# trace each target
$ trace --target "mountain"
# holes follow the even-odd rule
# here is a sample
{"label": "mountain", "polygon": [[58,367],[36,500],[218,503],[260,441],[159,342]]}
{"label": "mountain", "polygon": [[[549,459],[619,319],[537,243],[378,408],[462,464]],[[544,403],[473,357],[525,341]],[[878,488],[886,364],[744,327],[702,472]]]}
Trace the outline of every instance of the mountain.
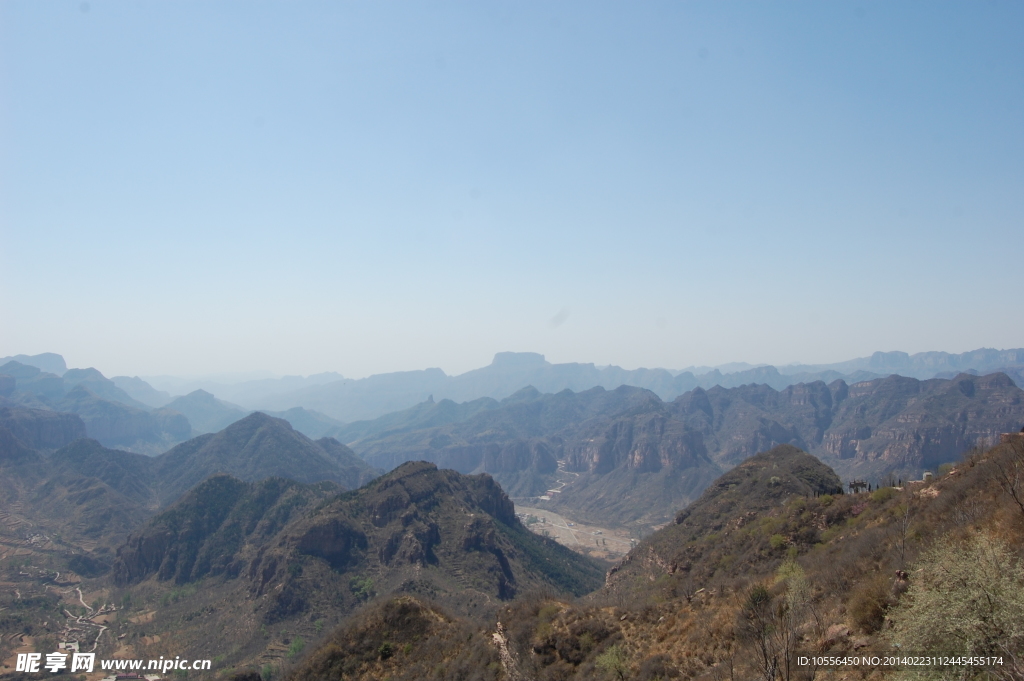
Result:
{"label": "mountain", "polygon": [[63,378],[66,390],[69,390],[76,386],[83,386],[96,396],[109,401],[116,402],[135,408],[148,411],[150,406],[133,398],[126,392],[117,386],[115,382],[105,377],[95,367],[86,369],[69,369],[64,373]]}
{"label": "mountain", "polygon": [[192,433],[191,425],[183,415],[170,409],[152,409],[131,397],[95,369],[71,369],[64,372],[63,377],[43,372],[35,367],[11,361],[0,367],[0,373],[14,379],[14,389],[4,399],[28,408],[77,414],[85,424],[86,434],[108,446],[125,448],[142,453],[155,455],[190,437]]}
{"label": "mountain", "polygon": [[[345,442],[355,442],[372,439],[385,433],[395,434],[461,422],[482,411],[496,409],[501,403],[491,398],[481,398],[460,404],[445,398],[436,403],[431,395],[428,399],[408,409],[383,415],[375,419],[347,424],[334,428],[328,433]],[[530,386],[521,391],[522,395],[534,395],[540,393]]]}
{"label": "mountain", "polygon": [[326,437],[318,439],[315,443],[325,452],[329,461],[333,462],[340,473],[337,481],[350,489],[361,487],[380,475],[381,471],[368,465],[349,448],[334,438]]}
{"label": "mountain", "polygon": [[142,453],[153,455],[166,450],[173,445],[188,439],[193,431],[188,420],[178,412],[167,408],[150,411],[99,398],[83,385],[76,385],[55,405],[61,410],[79,415],[85,423],[88,435],[109,447],[121,447]]}
{"label": "mountain", "polygon": [[728,531],[734,524],[754,521],[769,516],[771,511],[793,497],[815,497],[826,494],[843,494],[843,483],[834,471],[815,457],[791,445],[778,445],[770,450],[753,455],[714,481],[697,500],[679,512],[673,523],[644,540],[642,550],[632,552],[609,573],[607,584],[630,580],[634,562],[644,563],[649,557],[645,550],[667,565],[670,574],[683,569],[697,582],[705,583],[713,577],[714,560],[698,560],[691,549],[695,538]]}
{"label": "mountain", "polygon": [[[216,432],[241,419],[252,412],[229,402],[219,399],[207,391],[200,389],[167,402],[165,408],[184,414],[192,425],[193,432],[197,434]],[[339,422],[318,412],[298,407],[294,407],[281,412],[265,411],[268,415],[288,421],[292,427],[313,439],[320,438],[333,433],[343,425]]]}
{"label": "mountain", "polygon": [[[323,485],[312,486],[276,479],[250,484],[225,476],[211,477],[131,536],[119,552],[111,573],[118,587],[159,604],[162,594],[191,593],[180,605],[164,600],[145,630],[171,631],[180,654],[220,651],[225,664],[280,662],[290,646],[283,639],[316,638],[316,623],[335,623],[379,595],[405,594],[445,601],[446,607],[459,614],[492,612],[517,594],[542,588],[554,593],[583,594],[601,585],[601,567],[547,539],[531,533],[519,523],[510,500],[488,475],[466,476],[425,463],[410,462],[356,491],[338,495]],[[126,634],[141,648],[145,643],[132,627]]]}
{"label": "mountain", "polygon": [[207,477],[216,473],[226,473],[246,481],[254,481],[276,476],[311,483],[327,480],[342,484],[347,490],[357,487],[377,473],[347,448],[334,440],[326,440],[322,446],[293,429],[286,421],[255,412],[237,421],[218,433],[202,435],[180,444],[154,459],[155,470],[160,484],[159,494],[163,503],[171,502]]}
{"label": "mountain", "polygon": [[263,412],[274,417],[286,420],[297,430],[311,438],[317,439],[333,433],[344,425],[339,422],[318,412],[297,407],[281,412]]}
{"label": "mountain", "polygon": [[134,399],[153,408],[165,407],[173,399],[169,392],[156,390],[150,384],[138,377],[114,376],[110,380],[119,388]]}
{"label": "mountain", "polygon": [[12,360],[0,366],[0,374],[9,376],[15,380],[15,393],[11,395],[11,399],[18,399],[20,393],[26,393],[30,396],[41,399],[47,403],[52,400],[60,400],[64,395],[66,391],[63,379],[58,375],[42,371],[38,368]]}
{"label": "mountain", "polygon": [[250,413],[236,405],[220,400],[210,393],[203,390],[196,390],[184,396],[175,398],[167,404],[166,408],[182,413],[188,418],[196,434],[210,433],[219,431]]}
{"label": "mountain", "polygon": [[[60,364],[61,370],[60,374],[46,372],[33,365],[11,360],[0,366],[0,374],[8,375],[16,380],[15,390],[32,395],[48,403],[59,402],[63,396],[77,386],[83,386],[93,394],[105,400],[144,410],[150,409],[147,405],[135,399],[94,368],[80,369],[65,369],[61,358]],[[40,362],[45,365],[54,363]]]}

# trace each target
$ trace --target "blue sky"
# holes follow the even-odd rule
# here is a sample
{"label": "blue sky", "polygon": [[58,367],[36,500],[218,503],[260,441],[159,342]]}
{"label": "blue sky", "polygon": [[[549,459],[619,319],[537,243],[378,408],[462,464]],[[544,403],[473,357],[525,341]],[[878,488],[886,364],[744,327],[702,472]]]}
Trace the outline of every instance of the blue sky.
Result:
{"label": "blue sky", "polygon": [[72,366],[95,366],[108,375],[264,370],[303,374],[333,369],[349,376],[436,366],[455,374],[487,363],[497,350],[537,351],[554,360],[672,367],[729,362],[830,362],[883,350],[923,351],[1022,346],[1020,247],[1024,220],[1024,4],[1007,2],[541,3],[6,2],[0,11],[0,355],[60,351]]}

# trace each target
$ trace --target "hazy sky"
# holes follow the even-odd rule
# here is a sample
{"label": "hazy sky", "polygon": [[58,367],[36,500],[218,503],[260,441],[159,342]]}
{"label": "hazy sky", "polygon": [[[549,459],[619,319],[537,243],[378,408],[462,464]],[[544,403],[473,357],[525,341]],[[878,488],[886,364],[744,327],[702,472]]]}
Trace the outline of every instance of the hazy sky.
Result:
{"label": "hazy sky", "polygon": [[535,350],[554,360],[670,367],[728,362],[828,362],[885,350],[922,351],[1024,346],[1021,263],[1024,203],[1024,3],[1016,2],[369,2],[60,2],[0,1],[0,355],[59,351],[72,366],[95,366],[108,375],[261,370],[303,374],[334,369],[348,376],[438,366],[453,374],[487,364],[496,350]]}

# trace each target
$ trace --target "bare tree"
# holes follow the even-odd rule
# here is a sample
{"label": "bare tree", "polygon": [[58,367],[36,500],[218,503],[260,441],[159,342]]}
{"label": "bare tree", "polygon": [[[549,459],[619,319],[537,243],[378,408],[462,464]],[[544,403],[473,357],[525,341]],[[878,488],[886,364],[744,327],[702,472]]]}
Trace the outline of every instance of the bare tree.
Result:
{"label": "bare tree", "polygon": [[898,565],[898,570],[903,571],[906,566],[906,561],[907,545],[911,523],[911,504],[908,496],[906,504],[897,508],[898,514],[894,523],[886,529],[886,533],[890,538],[892,542],[896,553]]}
{"label": "bare tree", "polygon": [[994,470],[994,477],[999,486],[1012,500],[1024,515],[1024,442],[1017,440],[994,450],[991,459]]}

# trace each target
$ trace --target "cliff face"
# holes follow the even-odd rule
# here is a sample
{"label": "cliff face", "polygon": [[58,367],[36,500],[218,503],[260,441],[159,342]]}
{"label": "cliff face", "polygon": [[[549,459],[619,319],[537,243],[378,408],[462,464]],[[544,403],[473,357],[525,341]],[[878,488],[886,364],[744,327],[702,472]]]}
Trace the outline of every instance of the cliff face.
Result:
{"label": "cliff face", "polygon": [[38,449],[56,449],[64,446],[75,440],[86,436],[86,427],[81,418],[74,414],[35,409],[30,409],[13,406],[0,406],[0,424],[26,445]]}
{"label": "cliff face", "polygon": [[711,458],[725,465],[734,465],[745,458],[778,444],[790,444],[818,455],[845,476],[857,475],[878,476],[893,470],[912,475],[955,459],[982,440],[995,441],[999,433],[1018,429],[1024,421],[1024,393],[1003,373],[982,376],[962,374],[951,380],[933,379],[923,381],[894,375],[849,386],[842,381],[794,385],[780,392],[758,384],[730,389],[695,390],[677,399],[672,406],[686,424],[702,433]]}
{"label": "cliff face", "polygon": [[841,460],[853,471],[879,465],[906,470],[933,468],[941,463],[954,460],[963,452],[982,441],[997,442],[999,433],[1020,428],[1017,424],[1024,423],[1024,393],[1002,373],[979,377],[963,374],[952,380],[933,379],[926,381],[893,377],[850,386],[848,398],[835,410],[835,424],[821,444],[820,455]]}
{"label": "cliff face", "polygon": [[684,469],[709,463],[702,435],[662,412],[652,412],[617,419],[608,424],[595,424],[582,432],[564,446],[565,467],[568,471],[606,474],[619,467],[640,472],[656,472],[665,469]]}

